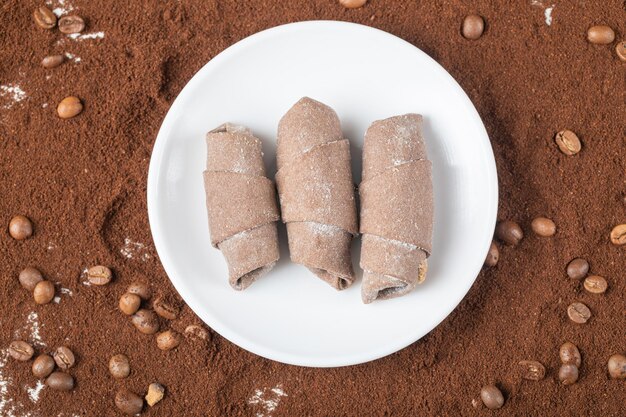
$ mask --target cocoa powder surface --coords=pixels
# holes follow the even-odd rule
[[[575,2],[557,1],[414,1],[370,0],[364,8],[347,10],[333,0],[291,1],[106,1],[67,0],[49,2],[51,8],[69,9],[85,19],[88,37],[75,39],[36,27],[31,16],[39,1],[7,0],[0,5],[0,86],[0,122],[0,330],[0,416],[114,416],[114,394],[123,386],[143,396],[149,384],[157,381],[166,387],[165,398],[142,415],[235,416],[492,415],[479,401],[480,386],[496,383],[506,395],[502,415],[536,416],[623,415],[624,381],[608,380],[606,368],[609,355],[626,352],[625,248],[611,245],[608,234],[614,225],[626,222],[625,64],[616,57],[614,47],[587,43],[586,28],[596,24],[611,25],[620,41],[626,34],[626,13],[622,0]],[[226,47],[258,31],[284,23],[315,19],[348,20],[380,28],[417,45],[447,69],[467,92],[484,121],[493,146],[499,173],[499,218],[519,221],[527,235],[516,248],[501,246],[498,266],[483,270],[459,307],[437,329],[404,350],[369,364],[333,369],[314,369],[283,365],[248,353],[209,330],[209,340],[187,337],[175,351],[160,352],[153,336],[141,335],[117,308],[118,299],[132,281],[147,281],[156,295],[178,298],[159,262],[150,235],[146,205],[146,179],[151,150],[162,119],[179,91],[197,70]],[[77,363],[70,371],[77,385],[72,392],[57,392],[45,388],[33,395],[36,382],[29,365],[5,357],[10,341],[22,338],[34,343],[38,354],[65,344],[75,352]],[[38,307],[17,281],[19,270],[33,264],[57,284],[58,302]],[[564,272],[568,261],[579,256],[590,261],[591,273],[605,276],[610,286],[604,295],[589,294]],[[565,387],[558,384],[559,346],[567,340],[579,346],[583,359],[578,383]],[[21,243],[11,239],[4,225],[17,213],[33,219],[35,236]],[[561,154],[552,138],[562,128],[577,132],[584,146],[575,157]],[[474,42],[460,36],[461,19],[472,12],[483,15],[487,24],[484,35]],[[84,268],[99,264],[111,266],[116,278],[106,287],[85,286]],[[70,94],[82,98],[85,108],[78,117],[63,121],[55,115],[56,103]],[[119,352],[129,356],[132,372],[126,380],[114,380],[107,370],[108,359]],[[516,364],[521,360],[538,360],[547,367],[546,378],[538,382],[523,380]],[[554,219],[558,230],[553,238],[539,238],[530,231],[530,221],[539,215]],[[594,315],[584,326],[567,319],[566,307],[575,300],[587,304]],[[182,332],[189,325],[202,323],[185,305],[177,319],[160,325]],[[52,70],[39,65],[45,55],[69,52],[73,57]],[[546,24],[545,9],[554,5],[551,25]]]

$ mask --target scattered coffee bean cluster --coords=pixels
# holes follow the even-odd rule
[[[76,361],[74,353],[67,346],[60,346],[51,355],[44,353],[39,354],[32,364],[31,370],[34,376],[39,379],[45,378],[45,384],[53,390],[62,391],[69,391],[73,389],[75,384],[74,379],[67,371],[75,365]],[[29,361],[33,356],[35,352],[33,347],[27,342],[20,340],[15,340],[9,346],[8,353],[14,359],[18,361],[25,362]],[[55,371],[55,366],[62,370]]]
[[[163,296],[158,296],[153,300],[151,309],[141,307],[142,302],[146,302],[150,300],[151,296],[151,292],[147,284],[137,282],[130,285],[126,291],[120,298],[118,306],[121,312],[127,315],[131,316],[131,322],[140,333],[150,335],[156,334],[159,330],[160,326],[159,321],[159,316],[167,320],[173,320],[177,318],[179,311],[178,307],[174,303],[168,302]],[[156,335],[156,342],[159,349],[166,351],[174,349],[180,344],[182,338],[180,334],[173,330],[166,330]]]

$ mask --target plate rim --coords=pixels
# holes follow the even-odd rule
[[[488,161],[484,168],[487,172],[487,177],[493,178],[490,193],[493,197],[490,223],[492,231],[496,226],[498,202],[498,178],[493,149],[487,132],[479,113],[463,89],[447,70],[431,57],[416,46],[405,40],[388,32],[369,26],[351,22],[328,20],[309,20],[280,25],[265,29],[242,39],[228,47],[212,58],[197,71],[185,85],[172,103],[162,122],[153,145],[149,164],[146,191],[148,218],[151,235],[161,264],[169,280],[188,306],[205,324],[235,345],[259,356],[282,363],[299,366],[324,368],[350,366],[372,361],[390,355],[403,349],[419,340],[438,326],[456,309],[478,277],[484,261],[475,260],[470,269],[474,278],[468,280],[461,297],[455,300],[450,309],[441,316],[436,318],[426,331],[417,331],[374,350],[369,350],[365,353],[352,353],[348,361],[345,356],[335,357],[327,357],[323,360],[282,351],[255,343],[246,336],[232,330],[213,315],[198,307],[193,298],[176,280],[171,278],[177,270],[171,255],[164,248],[166,237],[159,224],[160,215],[159,202],[161,194],[157,187],[159,181],[167,136],[171,133],[173,123],[179,116],[174,115],[178,106],[194,89],[202,74],[206,69],[216,65],[248,44],[269,36],[306,27],[317,26],[324,28],[346,27],[358,30],[377,31],[377,35],[389,38],[411,48],[414,52],[421,55],[435,67],[439,69],[472,114],[479,131]],[[486,255],[491,241],[482,242],[482,252]],[[207,321],[206,316],[212,319]]]

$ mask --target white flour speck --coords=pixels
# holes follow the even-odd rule
[[[55,15],[59,17],[75,9],[69,0],[47,0],[46,5],[53,8],[52,10]]]
[[[19,85],[15,84],[7,84],[5,85],[0,85],[0,96],[6,103],[1,107],[8,109],[12,107],[15,103],[20,102],[26,98],[26,93]]]
[[[84,268],[81,273],[80,278],[82,284],[86,286],[92,286],[87,277],[88,269],[89,268]]]
[[[81,58],[80,57],[68,52],[65,53],[66,58],[72,61],[77,63],[81,62]]]
[[[549,26],[550,26],[552,22],[552,12],[554,8],[555,5],[552,5],[544,9],[545,23]]]
[[[43,103],[42,106],[42,108],[46,108],[48,107],[48,103]],[[49,250],[53,249],[49,244],[48,249]]]
[[[148,261],[151,257],[146,246],[142,243],[133,241],[129,238],[124,238],[124,244],[120,250],[120,252],[125,258],[129,259],[138,258],[143,261]]]
[[[68,34],[67,37],[74,40],[98,39],[101,39],[105,37],[105,33],[103,32],[94,32],[90,33],[78,33]]]
[[[38,380],[35,386],[31,388],[32,387],[26,387],[30,400],[35,403],[39,400],[39,396],[45,385],[41,380]]]
[[[266,388],[260,389],[255,389],[254,393],[255,394],[248,399],[248,404],[255,406],[261,409],[256,411],[256,417],[269,417],[275,410],[280,402],[281,397],[287,396],[280,383],[278,385],[270,389]]]
[[[35,347],[41,347],[46,346],[42,339],[40,331],[42,326],[39,321],[39,317],[36,311],[31,311],[26,318],[26,322],[22,328],[15,331],[14,334],[15,339],[22,339],[30,341]]]
[[[59,304],[61,299],[59,296],[55,296],[53,299],[53,302],[57,304]]]
[[[72,296],[73,294],[71,290],[67,288],[62,287],[61,286],[60,291],[63,294],[68,294],[66,295]]]

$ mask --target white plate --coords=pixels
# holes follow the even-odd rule
[[[473,105],[454,79],[430,57],[410,44],[386,32],[351,23],[322,21],[290,24],[263,31],[238,42],[215,57],[192,78],[174,102],[163,122],[154,147],[148,178],[148,211],[154,241],[163,265],[176,289],[197,315],[220,334],[241,347],[264,357],[290,364],[324,367],[358,364],[388,355],[418,340],[446,318],[469,290],[483,263],[494,229],[497,205],[497,178],[493,155],[487,133]],[[227,267],[220,252],[210,246],[202,174],[205,163],[205,132],[226,121],[247,125],[262,139],[269,177],[275,174],[275,136],[279,118],[302,96],[309,96],[332,106],[340,116],[345,137],[351,140],[354,180],[360,182],[362,138],[371,121],[407,112],[419,112],[425,117],[425,139],[434,170],[435,210],[434,244],[426,282],[412,293],[400,298],[363,305],[360,298],[359,239],[355,240],[353,262],[359,278],[352,287],[339,293],[301,266],[289,262],[285,233],[281,224],[281,260],[272,272],[241,293],[233,290],[227,282]]]

